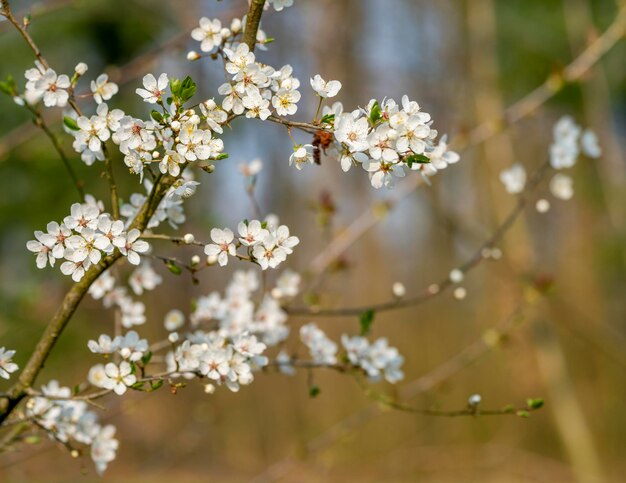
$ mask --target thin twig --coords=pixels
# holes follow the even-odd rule
[[[398,298],[385,302],[366,306],[335,308],[329,308],[325,309],[318,306],[306,307],[284,307],[285,311],[292,315],[346,316],[352,316],[359,315],[368,310],[383,311],[395,310],[406,307],[420,304],[440,294],[455,283],[448,277],[433,285],[415,296],[398,299]],[[467,273],[481,263],[485,258],[485,251],[493,248],[513,225],[528,203],[529,196],[543,178],[550,166],[549,161],[546,161],[532,174],[523,194],[519,196],[516,205],[505,219],[487,240],[481,244],[471,257],[458,268],[462,273]]]
[[[18,22],[13,15],[9,4],[8,0],[0,0],[0,3],[2,7],[2,13],[13,26],[15,27],[25,40],[33,52],[36,57],[43,66],[47,69],[49,66],[47,62],[43,57],[39,49],[23,25]]]
[[[81,200],[84,200],[85,196],[83,185],[84,183],[79,179],[70,162],[70,161],[63,150],[56,135],[49,128],[40,112],[39,112],[34,108],[26,104],[29,111],[34,115],[34,124],[43,131],[50,140],[54,148],[59,155],[78,193]]]

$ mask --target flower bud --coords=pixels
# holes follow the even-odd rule
[[[473,394],[475,395],[471,395],[468,399],[468,405],[474,407],[478,405],[481,401],[482,397],[478,394]]]
[[[183,239],[186,245],[187,244],[192,244],[195,240],[195,238],[193,234],[192,233],[188,233],[184,235]]]
[[[400,298],[404,297],[406,294],[406,290],[405,286],[401,283],[399,282],[395,282],[392,286],[392,292],[395,297]]]
[[[536,210],[540,213],[544,213],[548,212],[550,208],[550,204],[548,200],[544,199],[541,199],[536,202]]]
[[[191,259],[191,265],[194,266],[198,265],[199,264],[201,260],[199,256],[198,255],[194,255]]]
[[[75,67],[75,73],[80,76],[84,75],[87,72],[88,68],[87,64],[83,62],[79,62]]]
[[[222,28],[220,32],[222,39],[226,39],[230,37],[231,35],[231,31],[227,28]]]
[[[193,61],[197,60],[201,58],[201,55],[197,53],[198,52],[192,50],[187,53],[187,57],[186,55],[188,61]]]
[[[168,341],[173,344],[177,342],[179,339],[179,335],[177,332],[173,332],[168,335]]]
[[[459,283],[464,279],[464,275],[462,271],[463,270],[457,269],[452,270],[449,275],[449,278],[451,282],[455,283]]]
[[[235,34],[239,33],[242,29],[242,23],[241,19],[237,18],[236,18],[232,20],[230,28],[230,29],[234,35]]]
[[[176,120],[171,122],[170,126],[173,131],[179,131],[181,126],[179,121]]]

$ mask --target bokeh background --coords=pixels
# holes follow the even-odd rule
[[[300,172],[288,168],[291,143],[283,127],[239,118],[224,138],[229,159],[219,162],[214,174],[199,173],[200,191],[186,206],[188,221],[181,230],[206,240],[211,226],[230,226],[253,214],[237,164],[259,157],[265,162],[256,190],[262,211],[276,213],[303,241],[287,265],[304,273],[312,259],[368,206],[376,206],[381,221],[346,252],[309,297],[332,307],[361,305],[390,299],[392,282],[404,282],[409,294],[420,292],[467,259],[516,203],[497,180],[499,171],[518,161],[531,170],[546,158],[554,122],[565,113],[597,132],[605,154],[598,160],[581,160],[572,171],[577,195],[569,202],[554,200],[548,214],[536,213],[533,202],[501,244],[503,259],[483,263],[462,282],[468,297],[457,301],[450,291],[416,307],[377,314],[372,335],[385,336],[405,355],[406,380],[395,388],[381,383],[375,389],[405,396],[417,407],[463,409],[470,394],[481,393],[485,409],[524,403],[526,397],[545,397],[546,407],[530,417],[434,418],[380,409],[348,376],[322,372],[313,374],[322,394],[310,399],[306,372],[291,378],[265,373],[236,395],[224,389],[209,397],[195,384],[173,396],[167,391],[107,398],[101,417],[117,426],[121,443],[118,458],[103,477],[111,481],[232,481],[617,482],[626,479],[626,352],[625,201],[626,46],[622,41],[579,84],[569,85],[534,113],[484,143],[461,152],[463,161],[406,197],[391,210],[381,209],[390,192],[375,192],[360,169],[344,174],[333,160]],[[567,64],[614,20],[619,5],[613,0],[298,0],[293,8],[264,16],[262,28],[277,41],[257,58],[276,67],[290,62],[303,85],[298,119],[312,119],[316,102],[307,80],[316,73],[343,82],[339,99],[347,106],[364,106],[370,98],[410,96],[434,117],[437,129],[457,139],[481,122],[488,121]],[[222,80],[222,66],[207,59],[190,64],[184,56],[198,45],[188,36],[200,16],[218,17],[226,24],[247,11],[245,0],[12,1],[16,13],[32,13],[30,32],[55,70],[69,74],[78,60],[89,64],[88,80],[106,71],[121,89],[110,105],[147,119],[149,108],[133,93],[146,72],[195,77],[199,86],[198,100],[214,96]],[[0,108],[0,345],[18,349],[17,362],[22,365],[70,283],[57,269],[38,270],[24,244],[49,221],[62,219],[76,200],[74,190],[47,138],[32,125],[28,113],[3,95]],[[112,331],[112,314],[87,297],[39,377],[40,384],[54,377],[70,387],[83,380],[89,367],[99,361],[85,349],[87,340]],[[89,481],[97,479],[88,458],[72,459],[47,440],[0,457],[0,478],[4,481]],[[162,315],[172,307],[189,311],[191,299],[224,286],[237,263],[203,272],[198,286],[157,266],[166,282],[144,298],[149,322],[139,332],[155,340],[163,337]],[[7,22],[0,22],[0,79],[12,73],[21,85],[23,71],[32,65],[32,54]],[[86,168],[72,152],[68,136],[63,145],[89,192],[104,200],[107,192],[98,167]],[[333,337],[358,331],[358,318],[290,318],[294,334],[302,323],[314,320]],[[137,178],[126,174],[121,157],[114,159],[123,198],[137,190]],[[520,322],[499,339],[492,330],[522,304]],[[474,362],[463,359],[454,373],[432,372],[487,342]],[[155,241],[155,253],[188,257],[195,251],[181,252]],[[549,294],[534,303],[537,282],[553,284]],[[46,114],[60,134],[57,111]],[[535,197],[550,197],[544,182]]]

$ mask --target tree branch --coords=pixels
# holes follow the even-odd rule
[[[244,31],[243,42],[248,45],[250,52],[253,52],[256,44],[256,39],[265,2],[265,0],[251,0],[248,12]]]
[[[118,251],[103,259],[99,264],[91,267],[80,281],[74,284],[65,296],[61,305],[47,326],[17,381],[8,392],[9,397],[0,400],[0,424],[6,419],[25,396],[43,367],[51,351],[91,285],[104,271],[115,263],[123,255]],[[135,229],[143,231],[156,210],[159,203],[176,179],[161,175],[156,181],[148,198],[128,229]]]

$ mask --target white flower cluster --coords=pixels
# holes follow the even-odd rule
[[[145,309],[145,303],[133,300],[128,294],[127,288],[120,286],[116,287],[114,278],[107,270],[89,287],[89,292],[92,297],[97,300],[102,299],[105,308],[117,307],[120,311],[121,315],[121,323],[123,327],[130,328],[137,325],[141,325],[146,322]],[[162,279],[152,268],[149,264],[145,262],[134,271],[129,280],[129,284],[131,288],[136,295],[141,295],[146,290],[152,290],[161,283]]]
[[[289,65],[283,66],[279,71],[270,66],[256,62],[254,53],[250,52],[246,44],[240,43],[224,48],[225,64],[226,72],[232,77],[229,81],[219,87],[218,92],[225,97],[222,103],[223,109],[236,115],[244,114],[249,118],[259,118],[265,121],[271,114],[270,101],[277,115],[283,116],[296,114],[297,104],[301,96],[298,90],[300,83],[298,79],[292,77],[293,68]]]
[[[288,255],[293,253],[293,248],[299,244],[298,237],[290,235],[289,228],[285,225],[278,226],[257,220],[249,221],[245,220],[238,224],[239,239],[235,240],[235,234],[228,228],[221,229],[215,228],[211,230],[212,243],[205,246],[205,253],[209,258],[210,263],[218,262],[220,266],[225,266],[228,262],[228,256],[238,257],[237,249],[243,247],[247,252],[247,257],[258,264],[264,271],[268,268],[275,268],[286,259]]]
[[[350,364],[363,370],[371,381],[378,381],[383,378],[392,383],[396,383],[404,378],[404,374],[401,369],[404,359],[397,348],[389,346],[386,338],[379,338],[371,344],[366,337],[358,336],[351,337],[344,333],[341,337],[341,342],[345,350],[345,360]],[[313,362],[320,365],[333,365],[337,363],[338,345],[333,341],[314,323],[308,323],[300,328],[300,339],[307,347]],[[294,369],[291,363],[291,359],[286,353],[282,352],[277,359],[281,371],[287,374],[292,374]]]
[[[19,369],[18,365],[12,361],[12,359],[16,352],[15,350],[6,350],[5,347],[0,347],[0,377],[4,379],[9,379],[11,374]]]
[[[199,21],[199,27],[192,30],[191,37],[200,43],[200,50],[207,53],[217,49],[231,48],[237,44],[242,39],[244,31],[246,18],[234,18],[231,22],[229,27],[224,27],[219,19],[210,19],[206,17],[202,17]],[[264,45],[267,41],[267,37],[264,31],[258,29],[256,38],[259,49],[265,49]],[[196,60],[202,56],[192,50],[187,56],[189,60]],[[278,0],[278,3],[292,2],[294,0]]]
[[[596,134],[589,129],[584,130],[569,116],[564,116],[554,125],[554,141],[550,148],[550,163],[553,168],[559,170],[573,167],[575,164],[581,152],[590,158],[599,158],[602,153]],[[563,200],[568,200],[572,198],[574,193],[573,185],[573,181],[571,177],[561,173],[557,173],[552,178],[549,185],[550,190],[554,197]]]
[[[200,21],[200,27],[193,30],[191,36],[201,43],[200,47],[203,52],[209,52],[218,48],[224,59],[226,73],[231,77],[228,81],[219,87],[218,92],[225,97],[222,102],[223,109],[236,115],[244,114],[249,118],[267,119],[271,114],[270,102],[276,113],[281,116],[292,115],[297,111],[297,104],[301,96],[298,90],[301,82],[292,76],[292,67],[288,64],[277,70],[270,66],[256,62],[254,54],[246,44],[239,42],[245,24],[239,19],[234,19],[229,28],[222,28],[221,20],[202,17]],[[265,34],[260,29],[257,34],[257,40],[262,48],[266,38]],[[188,57],[193,61],[201,56],[191,51]]]
[[[147,224],[147,229],[152,229],[157,227],[166,220],[172,228],[177,229],[180,225],[186,221],[183,205],[184,200],[192,196],[196,191],[199,183],[193,180],[193,176],[191,172],[185,171],[179,179],[172,186],[160,202],[155,212]],[[144,180],[143,184],[147,194],[138,193],[134,193],[130,195],[128,203],[121,204],[120,212],[121,216],[125,219],[125,226],[128,227],[132,222],[147,200],[152,189],[153,185],[149,180]]]
[[[328,365],[332,365],[336,364],[337,360],[336,356],[338,347],[337,344],[327,337],[325,333],[317,327],[316,323],[309,323],[300,327],[300,339],[307,347],[314,362],[319,364]]]
[[[563,116],[555,125],[553,130],[554,140],[550,148],[550,162],[552,167],[558,170],[566,168],[570,168],[574,166],[581,151],[587,156],[591,158],[597,158],[601,156],[602,152],[598,142],[597,136],[592,131],[588,129],[583,132],[582,128],[569,116]]]
[[[97,341],[91,339],[88,343],[89,350],[94,353],[107,355],[116,353],[120,355],[123,359],[131,362],[135,362],[141,360],[147,352],[149,347],[146,339],[140,339],[137,331],[129,331],[125,336],[117,336],[113,339],[109,336],[104,334],[100,335]]]
[[[195,308],[190,318],[192,325],[196,327],[217,322],[219,331],[228,337],[234,338],[243,333],[247,333],[255,335],[264,343],[269,346],[273,346],[286,339],[290,331],[286,324],[287,315],[280,305],[280,298],[286,295],[293,296],[298,292],[300,277],[289,271],[284,272],[277,280],[277,290],[273,290],[266,294],[257,307],[252,299],[253,295],[259,288],[259,282],[255,270],[236,271],[226,289],[223,297],[217,292],[198,298],[195,304]]]
[[[139,253],[146,253],[149,249],[148,243],[138,239],[141,233],[136,229],[126,231],[123,222],[119,220],[113,221],[110,215],[101,211],[101,205],[90,196],[85,203],[76,203],[71,206],[70,215],[64,218],[63,223],[51,222],[47,224],[47,232],[39,231],[34,232],[36,240],[27,241],[27,249],[36,254],[36,263],[38,268],[42,269],[48,265],[54,266],[56,259],[62,259],[66,260],[61,264],[61,272],[67,275],[71,275],[73,280],[79,282],[92,264],[98,264],[102,257],[112,253],[117,248],[131,264],[138,265],[140,261]]]
[[[174,373],[174,377],[181,375],[188,377],[200,375],[220,385],[225,384],[232,392],[237,392],[241,386],[250,384],[254,380],[253,371],[268,364],[268,358],[262,355],[266,348],[266,344],[259,342],[256,336],[243,333],[233,338],[226,337],[222,331],[203,332],[196,331],[180,344],[175,351],[168,353],[166,357],[168,372]]]
[[[381,103],[372,99],[365,109],[358,109],[349,113],[345,112],[341,103],[337,102],[330,108],[324,107],[322,121],[331,127],[336,141],[335,146],[336,154],[344,171],[348,171],[353,165],[361,165],[369,174],[372,186],[376,188],[392,186],[394,177],[405,177],[405,169],[420,171],[421,175],[430,176],[456,162],[460,159],[457,153],[448,150],[445,136],[435,143],[438,133],[432,127],[431,116],[421,110],[417,102],[409,100],[408,96],[403,96],[401,104],[397,104],[393,99],[386,99]]]
[[[594,132],[588,129],[584,131],[570,116],[563,116],[555,125],[553,130],[554,140],[550,148],[550,164],[552,168],[559,170],[574,167],[581,152],[591,158],[601,157],[602,151],[598,143],[598,139]],[[500,173],[500,180],[508,193],[519,194],[524,190],[527,178],[526,169],[520,164],[516,164]],[[561,173],[557,173],[552,178],[549,185],[550,191],[555,198],[563,200],[568,200],[572,198],[574,193],[573,186],[573,181],[571,177]],[[546,202],[542,204],[549,207],[549,203],[545,200],[540,200]]]
[[[115,427],[111,425],[102,426],[98,421],[98,417],[96,413],[88,409],[88,402],[70,399],[72,393],[70,387],[61,387],[56,380],[52,380],[40,390],[45,395],[28,400],[26,413],[27,417],[35,420],[38,425],[46,429],[55,440],[67,443],[73,442],[90,446],[91,457],[96,466],[98,473],[102,474],[110,463],[115,459],[119,443],[115,436]]]
[[[120,119],[119,127],[111,137],[125,156],[124,161],[130,171],[139,175],[142,181],[144,166],[154,161],[159,161],[159,171],[178,177],[187,163],[218,158],[224,149],[223,140],[213,137],[212,132],[222,133],[221,124],[226,121],[226,113],[219,109],[211,99],[200,104],[201,116],[193,109],[180,109],[184,98],[180,102],[171,102],[168,109],[163,101],[169,82],[168,76],[162,73],[157,80],[151,73],[143,77],[143,87],[136,90],[146,103],[161,105],[163,113],[153,112],[153,120],[147,121],[126,116]],[[182,88],[195,92],[195,84],[188,83],[187,87]],[[173,99],[175,89],[171,86],[172,96],[167,99]],[[176,92],[185,97],[184,91],[179,91],[177,86]]]
[[[363,369],[372,381],[379,381],[382,377],[391,383],[396,383],[404,378],[404,374],[400,368],[404,362],[404,358],[395,347],[390,347],[386,338],[380,338],[371,344],[366,338],[359,336],[350,337],[344,334],[341,338],[342,345],[346,349],[348,359],[350,363]]]
[[[157,161],[160,171],[178,177],[187,163],[219,158],[224,148],[223,141],[213,137],[212,132],[223,133],[222,126],[228,115],[211,100],[199,104],[200,114],[193,108],[185,110],[182,106],[195,92],[195,85],[191,79],[171,81],[165,73],[156,78],[151,73],[143,77],[143,88],[136,89],[137,94],[150,104],[158,104],[163,112],[152,110],[150,121],[145,121],[127,115],[120,109],[110,110],[105,102],[113,97],[119,90],[117,84],[109,82],[107,74],[101,74],[91,84],[91,90],[97,106],[95,115],[87,116],[72,112],[65,116],[65,128],[74,138],[73,147],[87,165],[91,165],[97,160],[105,160],[105,144],[109,139],[118,145],[128,169],[143,178],[144,166]],[[51,69],[45,69],[36,61],[36,67],[25,71],[27,81],[24,96],[16,98],[18,103],[35,103],[42,99],[46,107],[64,107],[68,102],[69,94],[80,77],[88,70],[85,64],[79,64],[71,81],[66,75],[58,75]],[[172,96],[166,96],[169,85]]]

